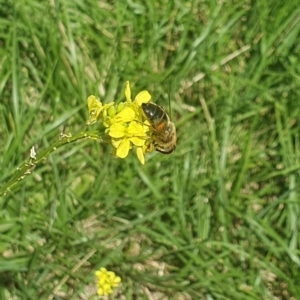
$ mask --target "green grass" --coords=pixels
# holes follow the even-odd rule
[[[57,140],[61,132],[74,133],[82,129],[87,119],[86,97],[93,93],[106,102],[123,100],[126,79],[130,81],[133,95],[145,89],[151,93],[153,101],[167,108],[169,93],[171,100],[171,115],[178,132],[178,145],[174,154],[167,156],[156,153],[147,155],[145,167],[140,165],[133,153],[123,160],[111,157],[109,145],[89,140],[73,143],[55,151],[6,195],[0,199],[0,299],[95,299],[94,271],[102,266],[114,271],[123,281],[111,299],[258,299],[300,299],[300,60],[300,6],[296,0],[284,1],[197,1],[54,1],[21,0],[0,2],[0,152],[0,188],[11,178],[20,164],[29,157],[29,150],[34,145],[38,153]]]

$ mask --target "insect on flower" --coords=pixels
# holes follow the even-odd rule
[[[118,104],[111,102],[103,105],[96,97],[92,95],[88,97],[87,102],[89,114],[89,119],[86,125],[91,125],[99,121],[105,126],[105,134],[109,137],[109,141],[114,148],[113,153],[120,158],[125,158],[131,149],[135,149],[137,157],[143,165],[145,162],[145,156],[146,152],[150,152],[155,149],[164,154],[170,154],[176,149],[176,130],[175,126],[170,120],[168,115],[162,107],[150,102],[151,96],[148,91],[140,91],[132,101],[131,97],[131,93],[129,81],[127,81],[125,87],[125,101]]]
[[[169,117],[165,111],[163,107],[157,105],[151,102],[146,103],[142,103],[141,107],[152,128],[152,134],[153,144],[156,150],[164,154],[171,154],[175,150],[177,137],[176,134],[176,129],[174,123],[171,122]]]

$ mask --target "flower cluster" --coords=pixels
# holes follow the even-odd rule
[[[107,296],[113,292],[113,288],[117,287],[120,283],[121,282],[121,278],[115,275],[115,273],[111,271],[108,271],[104,268],[99,268],[101,269],[95,272],[96,278],[97,290],[97,294],[103,296]]]
[[[141,107],[142,103],[150,102],[151,96],[148,91],[143,91],[138,94],[132,102],[131,97],[130,83],[127,80],[125,88],[125,101],[118,104],[111,102],[107,104],[102,104],[96,97],[92,95],[88,97],[87,102],[89,113],[88,125],[92,124],[100,120],[105,127],[105,132],[110,138],[111,143],[115,150],[115,155],[120,158],[125,158],[128,154],[130,149],[136,148],[136,154],[140,162],[143,164],[145,163],[144,154],[152,148],[148,146],[151,144],[150,131],[151,127],[149,122],[145,118]]]

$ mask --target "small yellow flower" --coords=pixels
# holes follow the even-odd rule
[[[89,116],[88,125],[93,124],[96,122],[103,108],[103,106],[101,102],[97,100],[97,98],[93,95],[92,95],[87,98],[87,103],[89,114]]]
[[[112,102],[104,105],[93,96],[90,96],[87,101],[90,119],[89,117],[88,125],[96,122],[102,117],[104,127],[106,127],[105,133],[110,137],[112,146],[115,148],[115,155],[120,158],[125,158],[131,149],[135,147],[137,156],[142,165],[145,162],[144,155],[150,149],[149,146],[151,138],[149,132],[151,128],[149,122],[145,118],[141,107],[142,103],[150,102],[151,96],[148,91],[143,91],[138,94],[132,102],[131,97],[131,93],[129,81],[127,81],[125,87],[125,101],[118,104]]]
[[[97,290],[97,294],[103,296],[107,296],[113,292],[113,288],[117,287],[120,283],[121,282],[121,278],[115,275],[115,273],[111,271],[107,271],[106,268],[99,268],[101,269],[95,272],[96,278]]]
[[[118,123],[112,125],[109,130],[109,134],[112,138],[112,144],[116,149],[116,156],[121,158],[125,158],[128,154],[129,150],[131,149],[133,145],[137,147],[142,149],[145,144],[147,140],[147,132],[149,129],[148,127],[134,121],[131,121],[128,126]],[[144,162],[144,158],[142,158],[141,149],[137,153],[138,158],[143,165]]]
[[[89,114],[89,120],[87,121],[87,125],[89,125],[93,124],[98,121],[98,120],[101,116],[101,112],[102,114],[104,110],[108,110],[114,103],[112,102],[104,105],[93,95],[92,95],[87,98],[87,103]]]

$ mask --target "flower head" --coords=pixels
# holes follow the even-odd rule
[[[89,112],[89,119],[88,124],[92,124],[101,119],[105,129],[106,133],[110,139],[111,143],[114,148],[115,155],[120,158],[125,158],[131,149],[135,148],[137,157],[142,164],[145,162],[144,157],[145,153],[150,149],[151,140],[150,125],[147,119],[145,118],[141,107],[142,103],[150,102],[151,96],[148,91],[143,91],[138,94],[132,102],[131,95],[130,85],[127,80],[125,88],[125,101],[118,104],[112,102],[104,105],[93,96],[88,97],[87,101]]]
[[[113,292],[113,288],[117,287],[120,283],[121,282],[121,278],[115,275],[115,273],[111,271],[108,271],[104,268],[99,268],[101,269],[95,272],[96,277],[97,293],[99,295],[103,296],[107,296]]]
[[[113,102],[104,105],[99,101],[97,99],[94,95],[92,95],[87,98],[87,103],[89,114],[89,120],[87,121],[87,125],[89,125],[93,124],[101,117],[101,113],[105,110],[106,110],[114,104]]]

